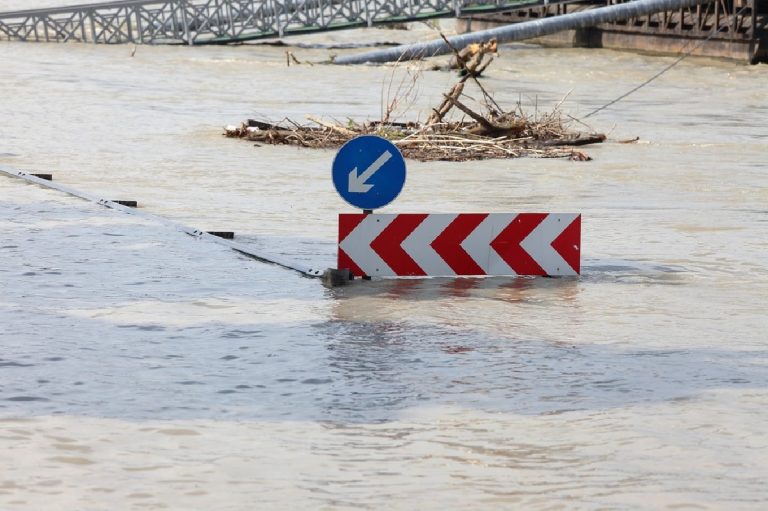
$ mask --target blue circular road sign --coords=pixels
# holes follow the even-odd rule
[[[353,206],[363,209],[377,209],[390,203],[398,196],[405,182],[406,168],[404,159],[396,146],[384,138],[371,135],[363,135],[350,140],[341,147],[334,159],[332,167],[332,175],[334,186],[343,199]]]

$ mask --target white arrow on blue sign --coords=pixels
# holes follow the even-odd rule
[[[365,135],[354,138],[343,145],[335,156],[332,166],[332,175],[334,186],[343,199],[353,206],[366,210],[373,210],[387,205],[398,196],[405,182],[406,172],[405,162],[398,148],[386,139],[371,135]]]

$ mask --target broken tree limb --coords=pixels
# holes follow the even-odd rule
[[[456,98],[446,95],[445,94],[446,99],[463,112],[468,115],[473,119],[489,133],[492,133],[499,130],[499,127],[481,115],[475,112],[462,103]]]
[[[441,122],[444,116],[450,111],[453,106],[451,99],[457,99],[461,94],[463,92],[465,80],[461,80],[454,85],[448,94],[444,94],[444,98],[441,104],[437,109],[433,109],[433,114],[431,114],[426,124],[431,125]]]
[[[453,53],[460,65],[465,66],[466,72],[462,78],[461,83],[471,77],[482,93],[487,103],[493,105],[497,112],[503,111],[496,102],[483,86],[477,78],[490,64],[493,60],[492,56],[485,65],[479,68],[483,58],[483,53],[479,53],[479,58],[471,63],[467,64],[464,58],[459,51],[448,39],[441,31],[440,36]],[[494,38],[487,43],[491,45],[495,53],[497,48],[497,44]]]

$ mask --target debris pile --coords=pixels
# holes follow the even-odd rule
[[[483,56],[496,50],[495,40],[487,49],[492,51],[454,52],[462,77],[444,96],[440,105],[433,109],[426,122],[390,122],[386,114],[384,120],[360,123],[351,121],[343,125],[309,117],[312,125],[300,125],[289,119],[276,123],[250,119],[239,126],[225,128],[225,136],[241,138],[261,144],[286,144],[304,147],[333,149],[360,135],[378,135],[390,140],[400,149],[404,157],[421,161],[461,161],[528,156],[536,157],[565,158],[580,161],[591,160],[589,156],[573,147],[605,141],[604,134],[585,134],[569,131],[558,108],[547,114],[539,114],[534,117],[525,114],[519,104],[511,111],[504,111],[493,99],[477,79],[493,59],[484,62]],[[478,86],[483,96],[487,113],[483,115],[468,106],[463,94],[466,82],[471,79]],[[459,121],[446,120],[447,113],[458,110],[465,117]]]

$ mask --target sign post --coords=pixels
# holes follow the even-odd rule
[[[351,140],[342,146],[333,161],[332,172],[334,186],[342,198],[352,206],[362,209],[363,214],[339,214],[338,270],[332,270],[333,285],[355,276],[369,279],[372,275],[386,277],[441,276],[570,276],[580,275],[581,215],[576,213],[474,213],[452,214],[373,214],[373,210],[387,205],[398,196],[404,185],[406,174],[405,163],[396,145],[379,136],[365,135]]]

